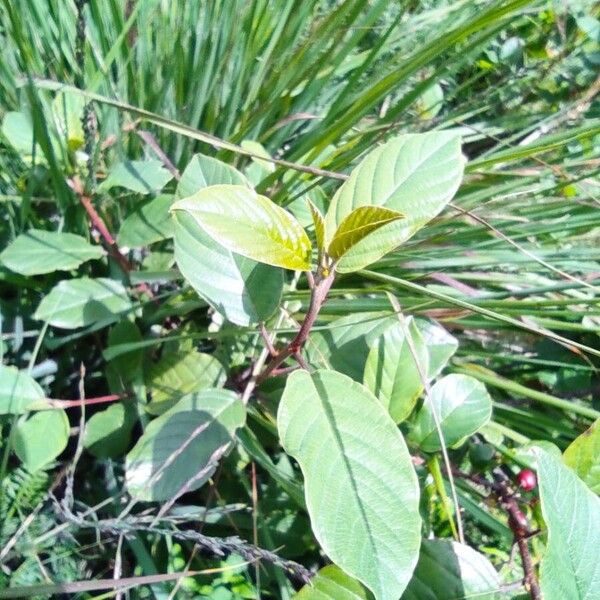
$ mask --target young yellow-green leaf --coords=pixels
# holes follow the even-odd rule
[[[600,499],[560,459],[539,448],[534,448],[533,453],[537,462],[540,502],[544,519],[548,532],[548,539],[546,549],[543,555],[540,570],[540,585],[544,600],[597,600],[600,596],[600,562],[597,558],[597,550],[600,546]]]
[[[414,408],[424,388],[421,376],[421,371],[426,376],[428,369],[428,350],[412,316],[406,320],[406,326],[410,333],[413,345],[420,364],[420,370],[416,363],[406,338],[404,326],[399,322],[385,331],[381,337],[377,339],[372,347],[366,362],[363,382],[374,393],[388,410],[395,423],[400,423],[408,417]]]
[[[420,543],[419,486],[411,459],[401,433],[381,403],[362,385],[335,371],[319,370],[311,374],[300,369],[289,376],[278,410],[278,426],[283,448],[298,461],[304,475],[306,502],[314,534],[328,556],[347,573],[370,588],[377,600],[397,600],[409,581],[418,557]]]
[[[328,231],[334,231],[347,215],[359,206],[376,205],[401,212],[407,217],[382,226],[373,240],[368,236],[358,243],[354,251],[340,261],[337,270],[341,272],[354,271],[375,261],[408,239],[441,211],[455,194],[461,182],[465,160],[461,153],[461,138],[453,131],[434,131],[422,134],[407,134],[392,139],[368,154],[352,173],[350,177],[338,190],[333,198],[326,216],[326,223]]]
[[[311,244],[305,231],[292,215],[265,197],[244,186],[236,185],[216,185],[203,189],[191,196],[178,201],[172,206],[171,211],[182,211],[192,216],[201,228],[217,242],[233,252],[263,263],[294,270],[311,270]]]
[[[26,276],[50,273],[59,270],[68,270],[75,269],[84,262],[104,256],[105,252],[99,245],[92,245],[82,237],[71,233],[59,232],[31,229],[17,237],[0,255],[0,261],[11,270]]]
[[[0,364],[0,415],[5,414],[20,414],[32,410],[43,408],[45,401],[45,396],[43,390],[33,378],[25,372],[19,370],[15,367]]]
[[[235,431],[244,424],[246,416],[245,408],[238,395],[228,390],[207,389],[183,397],[171,409],[149,423],[135,446],[127,455],[125,480],[129,493],[141,501],[153,501],[172,500],[182,493],[197,489],[203,485],[213,473],[221,457],[227,452],[234,440]]]
[[[315,235],[317,246],[319,250],[324,250],[326,242],[326,234],[324,217],[318,207],[309,199],[307,199],[315,230]]]
[[[29,416],[26,420],[18,422],[15,429],[13,448],[25,468],[30,472],[37,471],[52,461],[63,452],[68,442],[70,425],[65,411],[61,409],[50,410],[37,412]]]
[[[472,377],[460,374],[451,374],[436,382],[414,419],[409,437],[414,442],[425,452],[435,452],[441,448],[439,436],[432,411],[435,410],[440,422],[446,445],[450,447],[458,445],[467,437],[475,433],[489,421],[492,411],[491,399],[484,384]]]
[[[229,321],[238,325],[245,326],[267,320],[273,314],[280,302],[283,286],[283,271],[279,268],[257,262],[232,252],[216,242],[198,225],[191,215],[180,212],[173,216],[174,226],[175,258],[180,271],[196,292]]]
[[[376,232],[384,226],[397,220],[405,218],[403,214],[397,211],[378,206],[361,206],[354,210],[344,218],[338,227],[328,247],[328,255],[337,261],[349,253],[367,236],[372,236],[370,240],[373,248],[377,248]],[[353,259],[358,261],[358,256]]]
[[[564,461],[596,494],[600,495],[600,418],[593,423],[591,427],[575,439],[564,452]]]

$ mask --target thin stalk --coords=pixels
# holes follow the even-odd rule
[[[441,451],[448,476],[448,480],[456,513],[456,527],[459,543],[465,543],[464,532],[460,511],[455,483],[452,474],[452,469],[439,417],[435,408],[431,402],[431,390],[427,376],[419,359],[410,331],[407,327],[401,307],[397,299],[390,293],[388,293],[388,298],[397,315],[404,333],[407,344],[416,366],[425,391],[425,401],[429,403],[430,408],[440,443]]]

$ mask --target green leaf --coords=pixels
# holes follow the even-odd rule
[[[409,438],[418,445],[423,452],[435,452],[441,448],[440,442],[432,410],[438,415],[446,446],[451,447],[458,445],[466,438],[476,432],[488,422],[491,417],[492,409],[491,399],[484,385],[473,377],[460,374],[451,374],[438,381],[431,389],[431,393],[415,416]]]
[[[0,365],[0,414],[21,414],[31,410],[42,408],[44,406],[45,395],[42,389],[32,377],[12,366]]]
[[[399,323],[397,317],[384,312],[353,314],[336,319],[330,323],[329,329],[315,332],[310,337],[306,346],[307,356],[310,364],[318,368],[327,367],[347,375],[356,381],[362,382],[365,366],[370,350],[377,339],[389,328]]]
[[[294,270],[311,270],[311,245],[306,233],[292,215],[265,197],[257,194],[247,187],[236,185],[216,185],[201,190],[192,196],[178,201],[172,207],[171,211],[183,211],[191,215],[202,229],[216,241],[229,250],[259,262]]]
[[[309,199],[307,199],[314,227],[317,247],[321,251],[325,250],[326,240],[325,222],[322,214],[318,207]]]
[[[131,432],[137,420],[137,412],[134,405],[130,402],[126,403],[116,402],[104,410],[93,414],[85,426],[84,447],[92,454],[98,458],[119,458],[127,449],[131,439]]]
[[[101,246],[89,244],[83,237],[69,233],[63,233],[32,229],[17,237],[0,255],[0,261],[7,267],[17,273],[27,276],[51,273],[60,270],[72,270],[88,260],[101,258],[105,253]]]
[[[69,149],[74,151],[82,147],[85,142],[85,137],[82,124],[82,118],[84,113],[85,99],[81,95],[59,92],[54,99],[52,103],[52,110],[59,134],[64,138]]]
[[[146,381],[148,389],[152,396],[152,400],[145,408],[152,414],[160,414],[171,407],[183,396],[203,389],[220,387],[224,384],[226,377],[225,371],[222,365],[214,356],[193,350],[185,353],[177,352],[168,353],[157,363],[151,368]]]
[[[353,210],[361,206],[369,205],[382,206],[402,213],[407,217],[381,227],[372,239],[367,237],[357,244],[352,254],[340,261],[338,271],[347,272],[359,269],[375,261],[408,239],[441,211],[456,193],[462,178],[465,162],[461,152],[461,138],[453,131],[434,131],[423,134],[407,134],[392,139],[367,155],[337,192],[333,198],[326,216],[326,226],[329,231],[334,231]]]
[[[360,262],[360,258],[356,255],[355,247],[369,236],[369,248],[377,246],[377,231],[386,225],[405,217],[402,213],[379,206],[359,206],[344,218],[338,227],[328,247],[328,253],[333,259],[338,260],[345,256],[351,255],[351,260]],[[382,255],[388,251],[386,247]]]
[[[423,540],[418,563],[412,578],[401,600],[462,600],[472,598],[479,600],[497,600],[503,596],[500,590],[502,582],[494,567],[486,557],[468,546],[451,540]]]
[[[2,124],[1,132],[8,142],[20,155],[29,160],[31,159],[34,148],[34,140],[33,125],[30,118],[27,114],[19,112],[7,112],[4,117]],[[42,155],[41,149],[36,145],[36,156],[41,157]]]
[[[78,279],[64,280],[58,283],[42,301],[32,317],[37,320],[47,321],[53,326],[66,329],[72,329],[89,325],[102,321],[111,322],[117,320],[120,314],[131,309],[131,303],[122,284],[117,281],[106,278],[93,279],[84,277]]]
[[[600,496],[600,418],[590,426],[591,427],[575,439],[564,452],[564,462],[569,467],[589,486],[591,490]]]
[[[548,531],[547,549],[543,555],[540,570],[540,584],[544,600],[590,600],[600,598],[600,564],[595,551],[600,545],[600,500],[561,460],[539,448],[534,448],[533,452],[537,462],[539,489],[542,512]]]
[[[270,158],[270,155],[264,147],[258,142],[251,140],[243,140],[241,143],[241,147],[245,150],[257,156],[250,157],[251,163],[245,170],[247,176],[253,185],[258,185],[262,180],[275,171],[275,164],[268,160],[263,160]]]
[[[213,473],[219,460],[229,449],[234,439],[235,431],[244,424],[246,418],[244,405],[236,394],[228,390],[209,389],[185,396],[173,407],[150,423],[126,459],[126,483],[129,493],[139,500],[148,501],[170,500],[187,491],[195,490],[202,486]]]
[[[117,241],[120,246],[131,248],[140,248],[173,236],[173,225],[169,211],[174,199],[172,195],[163,194],[139,206],[129,214],[122,224],[118,234]]]
[[[98,186],[98,190],[104,192],[114,187],[123,187],[134,192],[142,194],[149,194],[160,190],[172,179],[172,175],[163,165],[161,161],[157,160],[146,160],[144,161],[126,161],[115,164],[110,170],[106,179]]]
[[[124,385],[134,380],[141,372],[143,357],[143,352],[141,348],[137,348],[120,354],[117,359],[109,360],[107,366],[111,371],[117,382],[117,389],[123,389]],[[137,343],[143,344],[143,340],[142,335],[135,323],[127,320],[122,320],[113,326],[110,330],[108,336],[108,350],[112,347],[124,344],[130,344],[134,345]]]
[[[70,428],[68,419],[65,411],[61,409],[54,409],[34,413],[25,420],[17,423],[15,430],[15,435],[13,443],[13,449],[27,470],[31,472],[37,471],[53,461],[67,446]]]
[[[415,322],[416,327],[420,332],[428,351],[429,356],[428,367],[428,378],[433,379],[441,372],[458,348],[458,341],[450,334],[436,321],[423,319],[416,319]]]
[[[346,572],[368,586],[378,600],[397,600],[409,581],[418,557],[421,521],[418,509],[419,488],[415,472],[402,435],[381,404],[366,388],[338,372],[321,370],[312,374],[300,369],[289,376],[278,410],[278,426],[283,448],[300,463],[304,477],[306,502],[314,534],[328,556]]]
[[[250,184],[243,174],[233,167],[217,159],[200,154],[196,154],[192,158],[181,175],[181,178],[178,184],[176,194],[178,198],[185,198],[194,194],[201,189],[215,185],[223,184],[240,185],[251,187]]]
[[[371,600],[373,596],[361,583],[347,574],[335,565],[329,565],[320,569],[310,583],[305,585],[297,594],[293,596],[293,600]]]
[[[175,259],[182,274],[199,295],[228,320],[238,325],[246,326],[269,319],[280,303],[283,286],[283,273],[281,269],[259,263],[234,253],[222,247],[203,231],[191,216],[183,212],[177,212],[174,218]]]
[[[403,421],[410,415],[423,391],[424,387],[420,373],[406,338],[404,326],[398,321],[395,326],[390,327],[376,340],[369,353],[365,367],[363,382],[368,389],[375,394],[387,409],[395,422],[399,423]],[[406,318],[406,326],[411,336],[413,346],[417,355],[422,373],[426,376],[428,368],[428,350],[413,318]]]

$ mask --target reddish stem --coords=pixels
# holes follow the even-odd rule
[[[112,394],[110,395],[97,397],[93,398],[73,400],[69,400],[49,399],[48,401],[51,406],[55,408],[67,408],[113,402],[124,399],[128,396],[116,394]]]

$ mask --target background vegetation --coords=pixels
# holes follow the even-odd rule
[[[467,374],[485,383],[494,403],[492,422],[451,454],[452,464],[471,477],[455,479],[467,543],[487,556],[502,577],[497,592],[513,598],[523,594],[521,556],[512,552],[514,530],[505,506],[472,478],[500,469],[510,482],[527,462],[518,450],[532,440],[551,442],[563,451],[600,416],[599,394],[600,124],[600,22],[594,1],[551,1],[225,0],[190,2],[96,0],[5,2],[0,4],[0,248],[0,313],[2,372],[0,379],[0,586],[42,598],[69,592],[80,598],[123,597],[292,598],[306,572],[326,564],[302,505],[302,476],[280,447],[274,422],[282,382],[265,381],[233,448],[205,486],[176,500],[163,515],[156,503],[128,503],[123,460],[157,412],[148,407],[211,381],[235,390],[264,347],[256,326],[233,327],[201,300],[176,268],[168,209],[181,174],[197,152],[238,168],[260,191],[310,225],[306,196],[322,208],[363,155],[393,135],[454,128],[461,133],[468,163],[460,191],[443,213],[401,248],[362,271],[339,276],[313,330],[334,332],[339,316],[360,324],[394,313],[386,292],[393,292],[405,314],[436,319],[459,343],[445,372]],[[443,474],[424,458],[418,463],[426,537],[450,538],[455,534]],[[266,325],[281,340],[289,339],[308,309],[307,282],[286,272],[282,311]],[[72,233],[86,239],[63,266],[52,253],[38,252],[31,238],[15,248],[13,241],[30,230]],[[56,410],[31,412],[9,407],[14,398],[53,399]],[[533,532],[544,524],[532,495],[520,507]],[[78,278],[102,279],[103,289],[67,290],[58,286]],[[529,542],[535,565],[541,558],[546,541],[539,534]],[[98,580],[157,576],[143,582],[123,579],[120,593]],[[97,583],[95,587],[55,587],[58,582]],[[203,571],[202,575],[180,578],[181,571]]]

